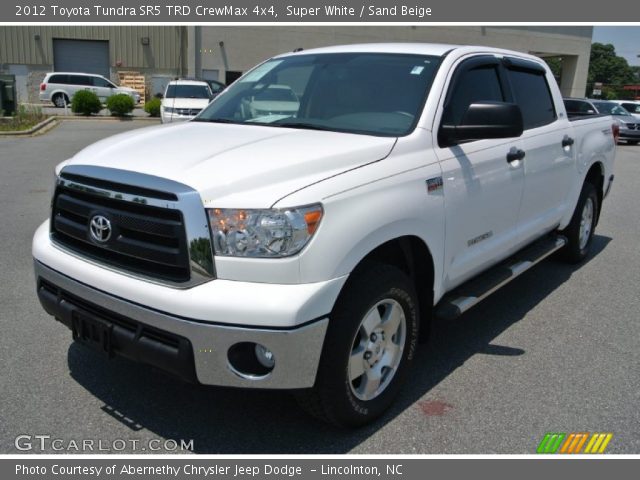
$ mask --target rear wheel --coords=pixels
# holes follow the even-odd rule
[[[55,106],[59,108],[61,108],[68,104],[69,100],[66,94],[59,93],[59,94],[54,95],[54,96],[52,100]]]
[[[300,405],[317,418],[341,426],[359,426],[368,423],[383,413],[392,403],[406,377],[409,366],[413,358],[418,339],[418,311],[415,291],[409,278],[397,268],[380,264],[369,264],[353,274],[335,306],[324,343],[323,352],[314,388],[297,394]]]
[[[562,251],[565,259],[571,263],[577,263],[583,260],[588,255],[592,240],[596,224],[599,206],[597,193],[595,187],[590,183],[585,183],[583,187],[575,210],[570,223],[564,231],[560,232],[569,239],[567,244]]]

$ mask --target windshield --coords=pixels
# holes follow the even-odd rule
[[[624,108],[619,105],[615,103],[609,102],[604,102],[600,103],[595,103],[595,104],[601,114],[606,114],[624,116],[631,116]]]
[[[630,113],[640,113],[640,104],[624,103],[623,102],[622,106],[624,109]]]
[[[186,84],[182,85],[178,84],[171,84],[167,86],[165,98],[204,98],[208,99],[210,96],[210,92],[207,86],[203,85],[194,85]]]
[[[273,126],[338,131],[383,136],[400,136],[408,134],[415,126],[439,63],[439,57],[418,55],[362,53],[341,53],[333,54],[297,55],[268,61],[260,65],[230,86],[199,115],[196,121],[203,121]]]

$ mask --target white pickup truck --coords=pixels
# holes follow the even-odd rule
[[[341,425],[362,425],[380,415],[392,402],[407,377],[413,359],[419,338],[424,338],[433,316],[452,320],[504,284],[557,250],[569,261],[578,262],[587,256],[602,203],[612,184],[616,133],[610,116],[569,119],[553,75],[542,60],[522,53],[490,48],[427,44],[369,44],[326,48],[290,53],[267,60],[236,81],[191,122],[131,131],[93,144],[57,167],[51,217],[35,233],[33,248],[38,296],[45,310],[71,329],[73,338],[106,354],[134,359],[200,384],[294,390],[303,406],[320,418]],[[293,92],[266,110],[255,105],[269,87]]]

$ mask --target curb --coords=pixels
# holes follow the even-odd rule
[[[0,137],[27,137],[45,133],[52,129],[59,124],[59,121],[104,121],[127,122],[135,122],[137,121],[150,122],[154,121],[160,123],[160,117],[123,117],[101,116],[56,116],[58,115],[49,117],[45,120],[27,130],[11,131],[0,131]]]
[[[0,137],[3,136],[14,137],[29,136],[33,135],[37,133],[44,133],[49,130],[53,128],[57,125],[57,117],[50,117],[37,124],[29,129],[25,130],[13,131],[0,131]]]
[[[129,121],[155,121],[160,122],[160,117],[146,117],[128,116],[124,117],[106,116],[102,116],[98,115],[94,116],[90,116],[62,115],[54,115],[53,118],[60,120],[69,120],[92,121],[120,121],[124,122]]]

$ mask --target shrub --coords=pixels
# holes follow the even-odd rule
[[[145,103],[144,109],[146,113],[147,113],[152,117],[159,117],[161,110],[161,100],[158,98],[154,98]]]
[[[111,96],[107,98],[106,105],[112,115],[117,116],[124,116],[132,112],[135,106],[134,101],[129,95],[125,94],[117,94]]]
[[[102,108],[102,105],[98,97],[94,92],[87,90],[80,90],[73,95],[71,106],[72,112],[88,116],[99,113]]]
[[[26,130],[45,120],[48,117],[42,113],[42,109],[39,107],[35,107],[20,105],[16,113],[11,117],[0,124],[0,131],[11,131]],[[0,117],[3,113],[0,109]]]

